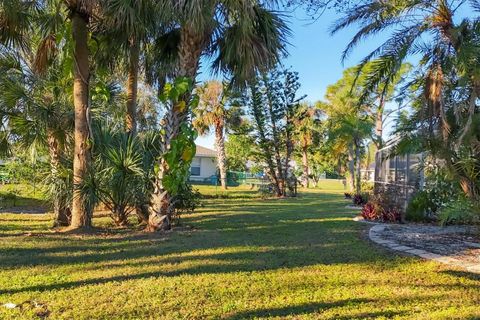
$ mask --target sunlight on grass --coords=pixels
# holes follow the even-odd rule
[[[431,319],[470,318],[480,317],[478,306],[480,277],[432,262],[393,254],[365,240],[366,225],[353,222],[354,212],[346,209],[340,185],[335,191],[304,190],[298,199],[272,200],[228,198],[204,200],[205,206],[196,213],[184,217],[182,222],[194,228],[165,235],[114,233],[80,236],[53,234],[48,231],[51,216],[0,214],[0,303],[34,301],[45,304],[53,319],[107,319],[118,318],[197,319],[306,318],[310,319],[419,318]],[[32,319],[40,311],[31,304],[25,303],[22,310],[0,307],[0,319]],[[106,226],[109,222],[107,217],[94,218]],[[212,188],[201,186],[201,192],[212,192]],[[238,192],[232,188],[228,193]]]

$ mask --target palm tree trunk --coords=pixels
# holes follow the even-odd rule
[[[179,61],[176,73],[176,77],[189,77],[194,83],[198,72],[200,62],[200,58],[206,42],[206,35],[198,32],[194,27],[186,25],[181,27],[180,36],[180,41],[178,49],[178,57]]]
[[[72,209],[72,215],[71,228],[86,228],[91,227],[91,217],[92,209],[86,205],[82,198],[81,192],[79,188],[83,183],[89,169],[91,160],[89,136],[89,121],[88,116],[89,100],[89,56],[87,43],[88,39],[87,21],[78,12],[74,12],[72,16],[72,31],[74,43],[74,86],[73,90],[75,115],[74,144],[73,177],[74,187]]]
[[[476,186],[476,181],[475,181],[468,177],[464,176],[460,176],[459,179],[460,186],[462,190],[467,198],[477,202],[480,200],[480,191]]]
[[[352,145],[349,145],[348,148],[348,166],[349,174],[348,181],[349,189],[352,193],[354,191],[355,187],[355,167],[354,154],[354,150]]]
[[[310,182],[309,176],[309,172],[308,153],[308,148],[305,144],[302,148],[302,155],[303,175],[303,186],[307,188],[309,187],[309,180]]]
[[[285,152],[285,158],[283,172],[283,177],[285,181],[285,185],[292,194],[296,197],[296,182],[293,178],[293,174],[292,176],[289,175],[290,171],[290,162],[294,144],[292,140],[292,133],[293,129],[292,118],[291,112],[287,111],[286,123],[285,138],[286,149]],[[287,195],[286,189],[284,195],[284,196],[288,196]]]
[[[375,131],[376,139],[375,144],[377,148],[377,150],[381,149],[383,146],[383,116],[385,104],[385,100],[383,96],[380,99],[379,105],[376,112]]]
[[[164,178],[168,173],[169,168],[165,159],[162,156],[159,160],[159,170],[154,182],[154,190],[152,194],[150,211],[146,228],[146,232],[154,232],[158,230],[166,230],[170,228],[171,217],[173,208],[171,201],[171,197],[165,189],[163,183]],[[173,138],[178,134],[179,126],[178,122],[179,118],[172,106],[166,112],[164,119],[164,129],[165,131],[162,143],[162,150],[166,153],[170,148],[170,144]]]
[[[217,150],[217,156],[218,166],[220,173],[221,186],[223,190],[227,190],[227,178],[226,161],[226,157],[224,139],[224,126],[222,122],[219,122],[215,127],[215,142]]]
[[[47,136],[47,140],[49,152],[50,162],[50,167],[52,178],[56,180],[59,179],[60,151],[60,146],[58,141],[53,133],[48,129]],[[53,200],[54,223],[54,227],[60,227],[69,226],[71,218],[71,213],[70,208],[64,206],[61,199],[57,194]]]
[[[181,34],[180,43],[178,49],[178,63],[175,74],[175,78],[182,77],[186,77],[195,82],[199,67],[201,55],[204,49],[208,36],[204,33],[198,33],[196,29],[191,26],[185,25],[181,27]],[[171,196],[163,187],[162,180],[168,173],[169,169],[167,164],[164,159],[159,159],[159,172],[155,180],[155,188],[152,198],[152,204],[146,231],[151,232],[161,229],[169,229],[171,225],[171,220],[174,209]],[[175,108],[170,108],[167,112],[164,118],[165,122],[164,153],[170,149],[170,142],[177,137],[181,124],[188,120],[187,112],[189,110],[179,111]],[[192,92],[188,92],[180,98],[188,105]]]
[[[376,138],[374,142],[376,147],[377,152],[375,156],[374,187],[374,192],[376,193],[378,189],[378,185],[377,178],[380,174],[382,165],[380,157],[378,157],[378,151],[383,148],[383,116],[385,104],[385,100],[383,96],[381,96],[378,109],[377,110],[376,115],[375,132]]]
[[[360,194],[361,192],[361,163],[360,144],[359,142],[356,138],[355,140],[355,155],[356,175],[356,179],[355,184],[356,194]]]
[[[139,45],[139,41],[136,39],[132,39],[129,50],[130,52],[130,58],[128,74],[127,89],[127,102],[126,125],[126,130],[133,135],[135,135],[137,130],[137,102],[138,80],[139,56],[140,50]]]

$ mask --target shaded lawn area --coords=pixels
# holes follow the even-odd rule
[[[341,187],[331,191],[324,187],[320,190],[304,192],[298,199],[266,200],[232,197],[228,199],[206,199],[198,212],[184,218],[184,223],[193,226],[161,236],[119,232],[81,236],[46,233],[51,221],[48,215],[0,214],[0,304],[25,302],[22,309],[9,310],[0,305],[0,318],[35,318],[37,313],[51,318],[86,319],[138,318],[165,319],[237,319],[270,318],[359,319],[369,318],[448,319],[455,318],[472,319],[480,317],[480,277],[439,264],[412,257],[398,256],[372,244],[364,238],[368,226],[351,221],[355,213],[346,209]],[[206,186],[202,191],[210,194],[217,192]],[[107,218],[97,218],[96,223],[107,224]]]

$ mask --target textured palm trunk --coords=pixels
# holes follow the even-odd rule
[[[181,33],[180,43],[178,48],[179,60],[176,71],[175,77],[185,77],[190,78],[194,83],[199,69],[200,58],[205,46],[207,34],[198,32],[193,26],[182,26]],[[167,229],[171,227],[172,214],[174,213],[174,205],[172,201],[172,197],[163,186],[162,181],[169,171],[168,165],[164,159],[159,159],[159,171],[155,181],[154,191],[152,197],[152,203],[146,231],[151,232]],[[189,121],[188,117],[187,110],[182,111],[178,108],[173,107],[168,110],[164,118],[165,126],[165,133],[163,145],[163,152],[170,150],[170,142],[176,138],[179,132],[181,124]],[[183,95],[182,99],[188,105],[191,95],[191,91]]]
[[[285,155],[285,159],[283,169],[284,170],[282,175],[285,181],[286,188],[288,188],[288,191],[294,196],[296,196],[296,180],[294,176],[290,174],[290,162],[293,151],[294,144],[292,140],[293,122],[292,116],[290,112],[287,112],[286,121],[286,125],[285,142],[286,146]],[[287,196],[286,189],[283,196]]]
[[[130,134],[135,135],[137,130],[137,102],[138,82],[138,78],[139,60],[140,52],[139,41],[132,38],[129,50],[130,52],[130,57],[128,74],[127,89],[127,102],[126,125],[126,129]]]
[[[353,146],[349,145],[348,148],[348,168],[349,172],[348,183],[349,189],[352,193],[354,191],[355,187],[355,164],[354,157],[355,159]]]
[[[356,194],[360,194],[361,192],[361,163],[360,144],[359,142],[356,138],[355,141],[355,157],[356,173],[355,178],[356,176],[355,186]]]
[[[84,203],[79,188],[83,183],[90,167],[91,157],[90,153],[88,107],[89,103],[89,56],[87,43],[88,39],[87,21],[78,12],[74,12],[72,16],[72,31],[74,43],[74,86],[73,90],[74,102],[74,117],[75,121],[74,136],[73,183],[74,181],[71,228],[86,228],[91,227],[91,219],[92,209]]]
[[[181,28],[180,43],[178,49],[179,61],[176,73],[176,77],[187,77],[195,82],[199,67],[201,55],[207,42],[209,35],[205,33],[199,33],[194,26],[184,26]]]
[[[376,193],[378,189],[378,185],[377,178],[380,174],[382,165],[381,160],[378,156],[378,151],[383,148],[383,116],[385,104],[385,100],[382,95],[380,99],[379,106],[376,113],[375,130],[376,139],[375,137],[375,142],[374,140],[377,152],[375,156],[374,187],[374,192]]]
[[[377,150],[380,150],[383,146],[383,116],[385,105],[385,101],[383,97],[380,98],[379,106],[377,109],[376,113],[375,126],[375,131],[376,139],[375,144],[377,148]]]
[[[223,121],[220,121],[215,127],[215,142],[217,150],[217,154],[218,166],[220,174],[221,186],[223,190],[227,190],[227,177],[226,162],[226,158],[224,138],[224,128]]]
[[[476,202],[480,200],[480,191],[476,185],[476,181],[464,176],[460,176],[459,180],[461,188],[464,193],[466,197]]]
[[[432,110],[432,116],[440,118],[440,129],[442,136],[444,146],[448,148],[448,141],[451,129],[446,117],[443,100],[444,76],[443,70],[441,65],[437,64],[430,70],[426,80],[426,85],[425,92],[426,98]]]
[[[47,139],[50,161],[50,167],[52,178],[56,180],[59,179],[59,170],[61,153],[60,149],[60,145],[57,139],[53,133],[48,129],[47,135]],[[65,207],[61,198],[57,195],[53,200],[54,223],[54,227],[61,227],[70,225],[71,216],[71,212],[69,207]]]
[[[308,153],[308,148],[305,144],[302,148],[302,155],[303,175],[303,186],[307,188],[309,187],[309,180],[310,182],[309,176],[309,172]]]
[[[281,197],[286,195],[286,177],[284,176],[284,172],[281,159],[281,154],[280,150],[279,137],[278,130],[275,122],[274,117],[273,107],[269,101],[268,106],[268,110],[270,115],[269,117],[271,121],[270,125],[272,129],[273,147],[273,152],[276,166],[275,171],[278,183],[278,187],[281,193],[277,196]]]
[[[150,211],[146,228],[146,232],[154,232],[158,230],[168,230],[171,226],[171,218],[173,211],[173,206],[171,202],[171,197],[165,189],[163,183],[164,178],[168,173],[169,168],[167,163],[162,156],[159,160],[159,168],[157,176],[154,183],[154,191],[152,195]],[[170,144],[172,140],[178,133],[179,124],[178,126],[179,118],[173,108],[169,108],[164,117],[164,135],[162,143],[162,149],[165,154],[170,148]]]

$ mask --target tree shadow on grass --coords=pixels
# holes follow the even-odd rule
[[[333,201],[341,197],[322,194],[321,196],[309,195],[293,205],[285,202],[263,203],[257,205],[251,202],[241,206],[231,206],[222,213],[199,216],[189,215],[184,219],[200,229],[186,232],[174,232],[168,235],[134,235],[124,234],[112,237],[89,236],[84,239],[74,238],[70,236],[46,235],[39,237],[24,237],[18,240],[21,245],[8,246],[9,239],[5,239],[5,245],[0,242],[0,269],[17,269],[27,266],[72,266],[81,265],[80,270],[101,270],[107,267],[111,276],[77,281],[38,285],[14,289],[0,288],[0,293],[11,293],[75,288],[77,286],[152,277],[171,277],[183,274],[214,274],[271,270],[318,265],[348,264],[352,263],[370,265],[374,268],[395,267],[396,257],[370,247],[367,242],[359,241],[359,234],[365,226],[346,220],[351,214],[346,212],[341,201]],[[141,268],[151,268],[152,264],[158,267],[158,271],[141,272],[125,276],[120,269],[126,267]],[[162,270],[162,265],[179,265],[172,271]],[[325,199],[333,202],[323,206]],[[376,264],[380,259],[383,263],[380,267]]]
[[[359,304],[376,302],[372,299],[348,299],[332,302],[314,302],[305,304],[275,308],[269,308],[252,310],[236,313],[232,315],[227,315],[221,318],[224,319],[235,320],[238,319],[251,319],[261,317],[276,317],[297,316],[315,313],[320,313],[329,309],[347,306],[354,306]]]
[[[166,238],[133,237],[106,239],[71,240],[67,237],[50,237],[46,234],[43,238],[29,237],[22,241],[35,242],[35,245],[0,248],[0,268],[16,268],[24,266],[47,265],[55,266],[119,261],[123,264],[129,264],[125,260],[137,260],[145,257],[173,255],[178,255],[181,261],[183,254],[195,251],[199,251],[198,259],[202,259],[203,250],[226,250],[239,247],[269,248],[262,252],[234,253],[218,257],[224,261],[247,260],[256,260],[258,254],[273,257],[273,268],[283,264],[274,263],[280,260],[291,266],[300,266],[319,263],[334,263],[371,262],[375,260],[374,256],[357,252],[356,248],[349,242],[357,240],[358,229],[346,226],[344,221],[321,221],[296,223],[293,230],[290,222],[272,224],[268,226],[251,222],[250,227],[242,227],[237,224],[228,224],[224,230],[199,230],[184,234],[176,234],[172,237]],[[330,231],[316,234],[315,225],[323,225],[321,229]]]
[[[446,271],[442,271],[442,273],[452,276],[460,278],[466,278],[471,280],[478,281],[480,282],[480,274],[466,271],[448,270],[444,270]],[[480,286],[479,289],[480,291]]]

